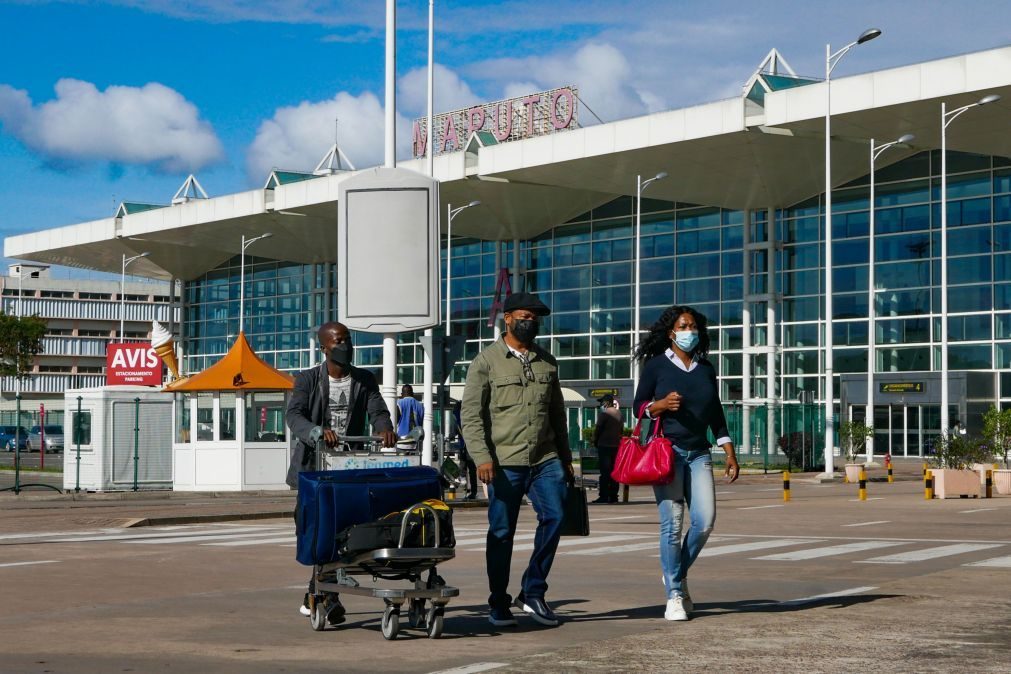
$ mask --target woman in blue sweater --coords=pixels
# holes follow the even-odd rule
[[[731,483],[738,478],[739,468],[720,399],[715,370],[706,358],[710,344],[706,317],[690,307],[674,305],[665,311],[636,348],[634,358],[641,363],[641,376],[635,395],[634,409],[638,412],[645,406],[649,418],[660,417],[664,434],[673,443],[675,476],[671,483],[653,487],[660,517],[660,557],[667,600],[665,618],[672,621],[686,620],[693,607],[686,580],[687,571],[698,556],[711,533],[715,520],[715,490],[709,439],[706,431],[711,431],[726,455],[726,475]],[[690,512],[690,529],[683,537],[685,504]]]

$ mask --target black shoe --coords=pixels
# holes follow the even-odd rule
[[[346,618],[346,610],[336,595],[334,595],[332,604],[327,614],[327,624],[333,626],[345,622]]]
[[[516,626],[517,622],[515,618],[512,614],[508,605],[500,607],[491,607],[489,614],[489,622],[494,626],[501,627],[512,626]]]
[[[551,609],[546,603],[543,598],[526,598],[521,592],[515,601],[516,607],[528,614],[536,621],[547,626],[558,626],[560,621]]]
[[[618,498],[619,497],[610,497],[607,499],[607,503],[612,504],[616,504],[620,502]]]
[[[599,497],[590,502],[593,504],[604,504],[611,503],[610,499],[604,496],[597,496]]]

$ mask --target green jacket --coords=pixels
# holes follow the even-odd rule
[[[566,416],[556,361],[547,351],[535,345],[530,349],[529,354],[534,381],[527,381],[522,364],[512,353],[503,338],[478,354],[469,367],[461,408],[462,431],[468,451],[477,465],[493,461],[500,466],[521,466],[536,465],[558,456],[565,463],[571,462]]]

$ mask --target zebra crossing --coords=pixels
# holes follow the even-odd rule
[[[731,556],[754,563],[794,563],[831,558],[863,564],[911,565],[941,559],[966,567],[1011,569],[1011,541],[986,542],[874,537],[792,536],[782,537],[738,534],[712,535],[700,556],[705,557]],[[293,523],[255,524],[223,523],[161,527],[127,530],[115,528],[63,533],[0,535],[0,546],[70,543],[108,543],[144,546],[182,545],[229,549],[262,546],[295,547],[296,540]],[[656,532],[644,531],[600,530],[587,537],[565,537],[559,544],[558,557],[575,557],[634,554],[658,557]],[[484,553],[486,530],[478,527],[457,527],[457,555],[480,554]],[[532,551],[535,534],[530,530],[521,530],[516,533],[514,552]],[[616,521],[611,527],[621,527]]]

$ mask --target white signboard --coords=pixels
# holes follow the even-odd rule
[[[324,456],[325,467],[321,470],[348,470],[353,469],[394,468],[421,466],[421,458],[419,454],[405,455],[399,455],[394,453],[386,454],[356,454],[341,452],[327,452]]]
[[[438,181],[416,172],[397,168],[375,168],[351,177],[340,184],[338,198],[338,317],[349,329],[377,333],[391,333],[423,329],[435,326],[440,322],[441,287],[439,281],[439,198]]]

